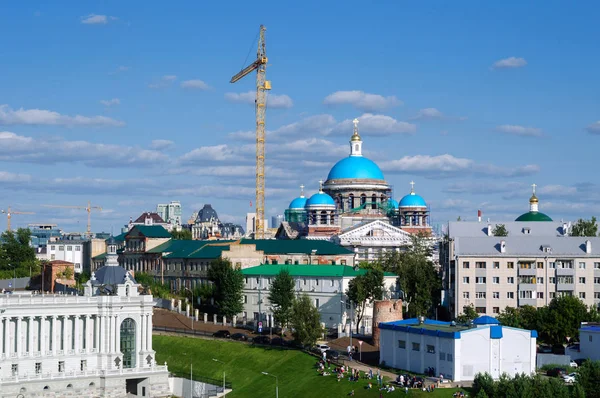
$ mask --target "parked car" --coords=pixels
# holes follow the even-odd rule
[[[552,347],[550,346],[545,346],[541,345],[539,346],[538,347],[538,353],[552,353]]]
[[[585,358],[578,358],[580,359],[575,359],[574,362],[579,366],[580,366],[589,359]]]
[[[555,368],[549,369],[546,374],[550,377],[557,377],[562,376],[567,374],[565,368],[561,368],[557,367]]]
[[[578,366],[578,364],[573,360],[571,360],[569,364],[569,366],[573,368],[577,368]]]
[[[317,344],[315,347],[322,353],[327,351],[331,349],[330,348],[328,345],[324,344]]]
[[[271,345],[282,346],[287,346],[290,344],[286,340],[280,337],[275,337],[271,339]]]
[[[235,333],[230,336],[230,337],[232,340],[241,341],[248,341],[248,337],[246,334],[242,333]]]
[[[564,375],[562,376],[565,383],[572,383],[576,382],[576,378],[577,374],[575,373],[570,373],[572,374]]]
[[[267,336],[264,336],[260,335],[262,336],[257,336],[252,339],[252,342],[255,344],[270,344],[271,339]]]
[[[329,358],[331,360],[338,360],[340,355],[340,354],[338,351],[329,349],[331,350],[327,350],[327,358]]]
[[[231,334],[228,330],[219,330],[213,334],[213,337],[222,338],[230,338]]]

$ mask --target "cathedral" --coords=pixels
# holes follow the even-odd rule
[[[369,261],[377,258],[386,250],[396,250],[410,243],[410,234],[422,233],[430,236],[429,210],[425,200],[415,192],[413,181],[409,193],[398,202],[393,199],[393,191],[377,164],[362,154],[363,143],[358,130],[358,120],[355,118],[353,134],[350,139],[350,151],[349,156],[338,161],[331,169],[326,180],[319,182],[319,191],[306,198],[303,185],[300,196],[292,200],[285,212],[285,219],[275,236],[279,239],[326,239],[354,249],[359,259]]]

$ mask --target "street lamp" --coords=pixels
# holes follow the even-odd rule
[[[351,300],[347,300],[350,302],[350,308],[351,312],[350,316],[350,346],[353,347],[352,344],[352,330],[353,312],[353,304]],[[341,302],[342,304],[346,304],[346,302],[342,301]]]
[[[194,303],[193,299],[194,299],[193,291],[186,287],[183,288],[191,293],[191,315],[192,317],[191,324],[192,332],[194,329],[194,318],[195,312]]]
[[[278,398],[278,377],[275,375],[271,374],[267,372],[260,372],[264,375],[270,376],[275,378],[276,380],[276,398]]]
[[[193,383],[194,385],[193,376],[193,365],[192,358],[190,355],[190,398],[193,398]],[[183,353],[183,355],[187,356],[187,353]]]
[[[226,364],[224,362],[214,358],[212,360],[216,362],[218,362],[222,364],[223,366],[223,393],[225,393],[226,382],[225,381],[226,374],[225,373],[225,366]]]

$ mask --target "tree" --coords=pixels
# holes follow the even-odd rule
[[[587,360],[578,369],[577,384],[581,385],[584,391],[587,398],[600,398],[600,361],[591,361]]]
[[[346,292],[346,294],[355,308],[354,316],[356,317],[356,321],[357,335],[359,332],[359,326],[364,315],[367,303],[371,303],[375,300],[380,300],[383,298],[384,286],[384,273],[379,269],[373,268],[367,270],[366,273],[357,276],[349,282],[349,286]]]
[[[312,301],[306,293],[305,293],[294,300],[291,316],[291,324],[293,328],[293,335],[295,340],[305,346],[313,346],[321,336],[324,331],[320,321],[320,314],[317,308],[313,305]]]
[[[243,299],[244,277],[240,269],[232,267],[230,261],[225,259],[220,258],[212,261],[208,273],[208,278],[215,284],[215,294],[214,292],[215,304],[217,305],[219,314],[231,318],[243,311]]]
[[[508,236],[508,230],[507,230],[505,225],[503,224],[497,224],[492,231],[493,235],[499,237],[504,237]]]
[[[491,375],[487,373],[477,373],[474,378],[472,386],[472,393],[477,395],[480,391],[484,391],[485,395],[482,396],[496,397],[496,385]]]
[[[176,230],[171,231],[171,235],[173,239],[178,240],[192,240],[192,234],[190,230],[186,229],[183,229],[178,231]]]
[[[378,266],[384,271],[392,272],[398,276],[398,283],[403,294],[403,301],[406,311],[407,317],[423,315],[428,316],[435,316],[434,311],[440,301],[440,295],[442,283],[441,278],[431,259],[431,249],[424,237],[413,235],[411,245],[404,251],[388,253],[380,260]]]
[[[31,230],[20,228],[16,231],[6,231],[1,234],[0,239],[0,278],[27,277],[31,274],[36,275],[40,273],[40,263],[36,258],[34,248],[30,246],[31,234]]]
[[[465,306],[463,308],[463,313],[456,318],[456,322],[460,324],[467,324],[478,317],[478,313],[477,313],[473,304],[469,304],[471,305]]]
[[[271,308],[275,321],[285,327],[287,327],[290,321],[294,299],[294,294],[295,282],[291,275],[287,269],[282,269],[274,278],[268,295],[268,299],[271,304]]]
[[[573,338],[577,336],[580,325],[580,323],[588,318],[588,308],[582,301],[575,297],[571,296],[562,296],[552,300],[548,306],[538,309],[539,329],[541,340],[553,345],[567,344],[567,337]]]
[[[589,220],[579,219],[572,227],[570,236],[587,237],[596,237],[598,234],[598,227],[596,223],[596,217],[593,217]]]

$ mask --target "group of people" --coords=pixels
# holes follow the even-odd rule
[[[453,394],[453,397],[456,398],[465,398],[465,393],[461,391],[458,391]]]
[[[400,386],[406,387],[409,388],[419,388],[419,389],[423,388],[423,380],[422,378],[418,378],[414,375],[412,378],[408,375],[398,375],[396,378],[395,382]]]

